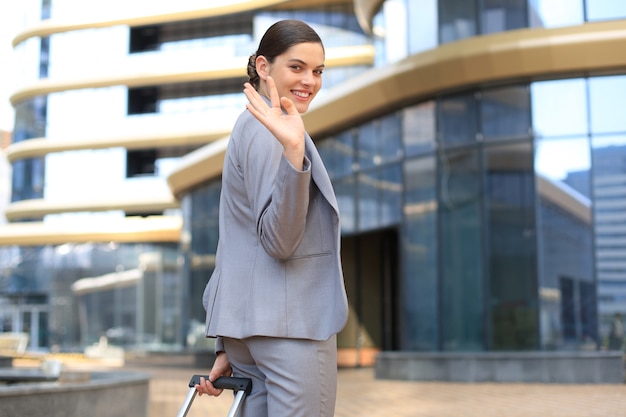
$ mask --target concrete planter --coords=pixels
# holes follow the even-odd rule
[[[375,378],[420,381],[483,382],[526,382],[555,383],[624,383],[624,355],[619,352],[487,352],[465,353],[433,352],[382,352],[377,355],[375,366]]]
[[[0,402],[2,406],[2,416],[7,417],[37,416],[56,417],[82,416],[97,417],[147,417],[149,406],[149,376],[137,373],[111,372],[91,372],[80,375],[71,373],[65,383],[62,378],[59,382],[9,385],[0,387]]]

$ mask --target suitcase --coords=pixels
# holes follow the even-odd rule
[[[245,396],[250,394],[252,387],[252,381],[248,378],[226,377],[220,377],[211,383],[217,388],[233,390],[235,394],[234,402],[229,412],[228,417],[236,417],[241,403]],[[194,375],[189,382],[189,390],[184,403],[176,417],[184,417],[186,416],[197,393],[195,385],[200,383],[200,377],[203,375]],[[208,375],[203,377],[208,380]]]

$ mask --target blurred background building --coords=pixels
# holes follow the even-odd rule
[[[201,295],[212,270],[218,236],[217,219],[222,161],[230,129],[246,103],[242,91],[247,60],[265,29],[278,19],[295,18],[310,23],[324,39],[327,57],[323,89],[304,119],[334,182],[342,216],[344,270],[351,308],[350,322],[338,339],[342,365],[372,365],[377,351],[442,352],[573,351],[604,349],[614,312],[626,312],[626,3],[620,0],[381,0],[131,1],[24,0],[18,3],[26,26],[14,37],[19,79],[11,99],[16,112],[13,142],[6,151],[12,168],[11,202],[5,213],[9,224],[0,225],[0,330],[28,332],[32,349],[80,350],[104,336],[128,349],[181,350],[205,348]]]

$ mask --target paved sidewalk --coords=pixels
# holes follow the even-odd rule
[[[419,382],[375,380],[372,368],[339,369],[338,398],[335,417],[626,417],[626,384],[604,385],[509,384],[495,383],[468,384],[462,383]],[[183,403],[188,391],[187,385],[193,373],[207,373],[206,369],[194,368],[192,358],[183,356],[163,356],[159,358],[129,360],[124,369],[149,373],[152,377],[150,384],[150,417],[175,417]],[[232,403],[232,396],[227,393],[217,398],[203,396],[196,398],[187,417],[225,417]]]

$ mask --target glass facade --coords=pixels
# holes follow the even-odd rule
[[[318,147],[336,188],[342,216],[342,229],[346,246],[344,265],[354,300],[360,297],[358,277],[354,283],[352,275],[363,275],[357,264],[349,267],[355,248],[351,237],[391,228],[398,231],[398,273],[394,296],[400,312],[391,344],[403,350],[487,351],[579,349],[592,343],[599,347],[608,329],[597,325],[599,318],[607,327],[614,308],[605,302],[599,312],[596,306],[596,282],[604,301],[603,288],[614,287],[622,269],[615,265],[621,256],[617,229],[612,228],[613,240],[603,230],[621,223],[617,211],[626,201],[615,188],[621,164],[624,128],[620,119],[592,117],[609,106],[620,109],[621,87],[626,75],[536,82],[452,94],[410,106],[318,141]],[[611,151],[615,164],[603,159],[602,168],[592,170],[592,151],[596,159]],[[357,331],[349,326],[340,340],[358,340]],[[203,207],[216,211],[218,195]],[[606,283],[603,274],[611,274],[612,280]]]
[[[69,351],[98,342],[100,336],[107,336],[112,344],[126,346],[182,346],[182,321],[177,267],[178,246],[170,244],[91,244],[68,244],[53,246],[2,248],[3,271],[0,277],[0,331],[28,333],[32,350],[55,348]]]
[[[618,0],[411,0],[395,0],[401,2],[406,22],[412,22],[407,27],[408,48],[410,54],[415,54],[442,44],[481,35],[497,33],[517,29],[539,27],[550,28],[579,25],[588,22],[622,19],[626,18],[626,4]]]
[[[590,132],[585,121],[592,117],[587,108],[589,86],[614,81],[613,95],[618,98],[621,76],[539,82],[486,89],[448,95],[403,109],[318,142],[340,197],[343,212],[349,213],[344,235],[392,227],[400,230],[399,249],[401,266],[396,297],[401,307],[399,348],[404,350],[493,351],[582,348],[591,342],[600,344],[595,296],[594,252],[593,205],[589,192],[591,171]],[[384,165],[383,146],[376,145],[376,126],[386,125],[385,133],[377,135],[388,143],[401,142],[402,154],[390,152],[390,167],[402,165],[401,181],[376,181],[370,173],[373,166]],[[387,203],[389,222],[376,222],[375,196]],[[581,115],[574,121],[562,113],[565,103]],[[386,194],[391,187],[398,195]]]

